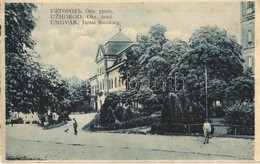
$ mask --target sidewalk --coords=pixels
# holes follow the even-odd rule
[[[104,132],[113,133],[130,134],[135,134],[152,135],[166,135],[183,136],[195,136],[200,137],[204,136],[202,134],[190,133],[191,134],[183,133],[172,133],[156,134],[150,133],[151,127],[149,126],[145,126],[143,127],[139,127],[127,129],[123,129],[107,131],[101,131]],[[221,133],[217,134],[214,133],[213,135],[213,139],[214,137],[225,138],[237,138],[248,139],[252,139],[256,138],[254,136],[246,135],[230,135]]]

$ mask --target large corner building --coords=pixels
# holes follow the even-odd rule
[[[126,90],[126,86],[119,72],[120,67],[125,64],[126,56],[127,51],[134,46],[138,45],[131,40],[119,30],[120,31],[116,34],[103,45],[99,45],[97,51],[95,60],[97,67],[96,75],[90,78],[91,92],[91,100],[90,102],[92,107],[97,110],[100,110],[102,104],[103,104],[108,93],[117,93],[122,92]]]
[[[250,67],[254,70],[254,58],[255,51],[254,53],[255,47],[255,3],[252,1],[249,1],[245,2],[241,2],[241,37],[242,53],[245,61],[244,64],[244,68],[246,68]]]

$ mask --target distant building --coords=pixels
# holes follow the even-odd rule
[[[95,61],[97,65],[97,70],[95,75],[89,79],[91,88],[91,99],[90,104],[94,109],[99,110],[104,102],[106,97],[110,93],[117,93],[122,92],[126,90],[126,86],[119,72],[120,67],[124,65],[127,58],[126,57],[127,50],[131,49],[132,47],[138,44],[132,41],[125,35],[120,31],[116,34],[103,45],[99,45],[97,52]]]
[[[242,53],[245,61],[244,65],[244,69],[245,68],[251,67],[254,71],[254,64],[255,64],[254,60],[255,56],[254,58],[255,51],[254,53],[255,47],[255,4],[253,1],[250,1],[246,2],[241,2],[241,37]]]

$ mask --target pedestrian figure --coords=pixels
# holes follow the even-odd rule
[[[208,145],[209,141],[209,135],[211,131],[211,125],[207,119],[203,125],[204,137],[204,143],[202,144],[206,144],[207,143]]]
[[[73,119],[74,123],[73,121],[74,134],[77,135],[77,125],[78,127],[76,119],[74,117]]]

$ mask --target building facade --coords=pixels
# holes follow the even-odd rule
[[[122,92],[126,90],[126,86],[119,72],[120,67],[124,65],[126,60],[126,54],[128,50],[137,45],[138,44],[132,41],[125,35],[120,31],[116,34],[103,45],[99,45],[98,48],[95,61],[97,65],[97,70],[95,75],[89,79],[91,88],[91,99],[90,104],[94,109],[99,110],[104,102],[106,97],[110,93],[117,93]]]
[[[241,2],[241,37],[242,53],[245,61],[244,64],[244,68],[246,68],[251,67],[254,71],[255,58],[254,54],[255,54],[255,13],[255,3],[251,1],[246,1],[248,2]]]

